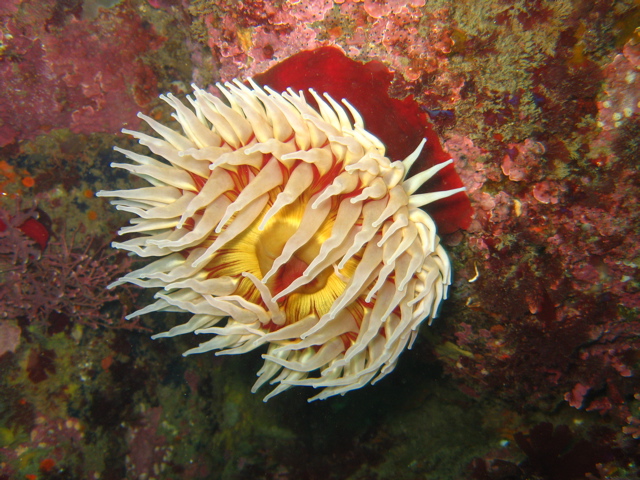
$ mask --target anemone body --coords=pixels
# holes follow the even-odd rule
[[[243,353],[262,348],[264,362],[252,391],[267,383],[276,385],[265,400],[293,386],[309,386],[321,389],[310,401],[341,394],[375,381],[392,371],[402,351],[411,346],[421,322],[434,317],[451,281],[451,268],[431,218],[420,207],[463,189],[416,195],[415,190],[450,162],[442,163],[408,179],[406,174],[423,147],[424,140],[408,158],[394,162],[385,156],[384,144],[366,130],[360,114],[343,99],[342,104],[312,91],[278,93],[250,82],[246,85],[237,81],[218,86],[220,97],[195,87],[189,108],[171,94],[161,97],[176,110],[174,116],[181,132],[139,114],[160,137],[124,130],[155,154],[154,158],[118,148],[131,162],[111,164],[146,179],[151,186],[138,189],[99,192],[97,196],[112,197],[115,208],[137,215],[118,233],[139,235],[112,246],[155,260],[113,283],[110,288],[126,282],[159,290],[154,303],[133,313],[130,317],[158,311],[175,311],[193,314],[188,322],[153,337],[157,338],[192,333],[213,336],[183,355],[215,351],[217,355]]]

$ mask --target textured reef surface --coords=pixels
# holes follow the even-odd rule
[[[479,2],[407,0],[253,0],[244,2],[195,0],[6,0],[0,3],[0,302],[0,479],[408,479],[551,480],[640,478],[640,208],[640,5],[634,0],[494,0]],[[105,286],[140,264],[108,247],[128,215],[114,211],[95,191],[144,185],[108,167],[121,159],[111,146],[137,150],[136,142],[119,133],[120,128],[143,129],[136,112],[170,124],[170,108],[156,97],[164,91],[184,98],[193,81],[201,87],[260,75],[298,51],[334,46],[359,63],[375,60],[389,80],[388,94],[400,102],[411,96],[433,125],[433,142],[452,158],[472,204],[469,216],[440,231],[455,272],[450,294],[432,327],[423,326],[412,350],[404,352],[395,371],[380,383],[327,401],[306,404],[306,392],[288,391],[266,404],[249,390],[261,362],[260,355],[181,357],[198,339],[150,340],[150,334],[185,321],[171,312],[128,321],[123,316],[150,302],[151,295],[131,286],[106,291]],[[384,101],[370,107],[385,116]]]

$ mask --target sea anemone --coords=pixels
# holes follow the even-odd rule
[[[194,98],[188,97],[191,109],[171,94],[160,97],[173,108],[182,133],[142,114],[138,115],[162,138],[124,129],[160,159],[116,148],[134,163],[112,163],[146,180],[153,186],[136,189],[98,192],[99,197],[114,197],[115,208],[138,215],[118,233],[142,235],[113,245],[142,257],[160,257],[112,284],[111,288],[127,282],[143,287],[160,288],[153,303],[128,317],[159,311],[190,312],[190,320],[152,338],[169,337],[189,333],[215,335],[211,339],[184,353],[242,354],[265,346],[264,362],[252,391],[267,383],[276,385],[264,401],[293,386],[309,386],[323,389],[309,400],[322,399],[373,383],[393,370],[402,351],[411,345],[423,320],[434,318],[451,282],[451,267],[430,216],[419,207],[462,191],[463,187],[445,191],[417,194],[416,189],[453,161],[442,162],[407,179],[407,173],[425,145],[425,139],[404,160],[392,161],[386,157],[384,143],[367,131],[360,113],[344,99],[340,102],[313,90],[278,92],[250,81],[217,84],[221,98],[194,86]]]

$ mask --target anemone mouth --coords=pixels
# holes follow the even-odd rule
[[[99,192],[97,196],[112,197],[115,208],[138,215],[118,233],[137,233],[141,236],[112,245],[156,260],[116,281],[111,288],[126,282],[157,289],[156,302],[133,313],[130,317],[157,311],[190,312],[191,320],[153,337],[158,338],[190,333],[214,335],[184,355],[215,350],[219,354],[240,354],[267,345],[264,364],[253,391],[268,382],[276,386],[265,400],[295,385],[322,388],[311,400],[342,394],[376,380],[392,371],[401,352],[412,344],[421,321],[434,316],[451,280],[450,264],[436,234],[433,220],[419,207],[464,189],[415,195],[415,190],[452,161],[448,161],[407,179],[407,173],[423,147],[424,140],[407,159],[391,162],[380,140],[365,130],[361,116],[350,104],[309,90],[314,106],[308,103],[303,92],[286,91],[281,94],[249,81],[248,86],[238,81],[217,86],[224,100],[194,86],[194,98],[188,98],[192,110],[170,94],[161,98],[173,107],[182,133],[139,114],[161,138],[126,130],[154,154],[155,158],[116,148],[134,163],[112,163],[149,181],[150,188]]]

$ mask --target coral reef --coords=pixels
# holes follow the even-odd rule
[[[139,330],[117,329],[121,318],[114,303],[108,303],[102,322],[89,314],[86,325],[50,319],[0,321],[0,479],[79,479],[162,478],[457,479],[478,478],[483,480],[579,478],[615,480],[640,478],[637,455],[640,418],[639,349],[640,269],[637,160],[640,156],[638,96],[640,6],[633,0],[493,0],[482,2],[399,0],[255,0],[244,2],[197,0],[8,0],[0,3],[0,81],[7,92],[0,101],[0,197],[3,211],[15,213],[10,233],[23,242],[20,257],[33,272],[45,255],[78,260],[87,245],[82,233],[65,258],[60,235],[83,224],[97,246],[109,240],[123,220],[91,193],[103,188],[133,188],[128,179],[109,172],[112,145],[136,149],[127,139],[113,135],[123,125],[140,129],[135,113],[141,109],[154,119],[171,122],[167,109],[155,100],[157,91],[185,95],[192,80],[204,88],[219,81],[256,76],[300,50],[332,45],[363,64],[374,60],[391,73],[389,94],[400,102],[411,95],[428,117],[467,189],[474,213],[469,226],[442,236],[455,267],[450,297],[432,328],[422,329],[411,351],[404,354],[394,374],[367,390],[311,406],[291,391],[265,406],[249,392],[256,359],[195,356],[183,360],[179,353],[197,345],[187,339],[158,345]],[[44,248],[22,228],[26,213],[6,203],[17,199],[41,206],[52,218],[52,234]],[[172,312],[144,321],[154,331],[179,321]],[[8,299],[15,315],[28,315],[20,302]],[[2,263],[13,267],[13,252],[3,252]],[[110,297],[96,289],[91,293],[98,302]]]

